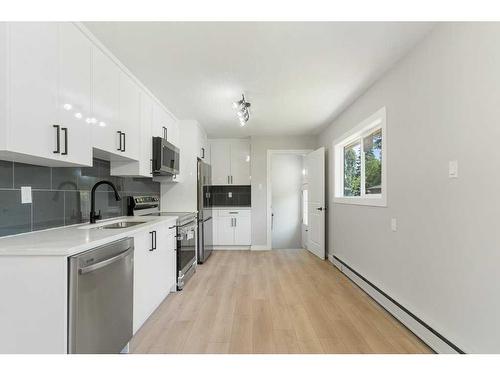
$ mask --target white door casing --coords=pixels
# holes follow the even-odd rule
[[[325,215],[326,211],[325,200],[325,149],[322,147],[306,155],[305,161],[309,192],[308,217],[308,250],[322,259],[325,259]]]

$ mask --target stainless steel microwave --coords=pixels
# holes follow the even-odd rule
[[[153,137],[152,148],[152,155],[153,159],[152,161],[153,175],[174,175],[179,174],[179,149],[164,138],[160,137]]]

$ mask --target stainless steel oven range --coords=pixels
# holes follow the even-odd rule
[[[197,212],[162,212],[159,208],[159,198],[154,196],[129,196],[127,199],[128,215],[139,216],[177,216],[176,229],[177,227],[177,245],[176,249],[177,267],[177,290],[182,290],[185,284],[196,271],[198,243],[197,233],[198,223]]]

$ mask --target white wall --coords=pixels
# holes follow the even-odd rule
[[[161,183],[161,207],[162,211],[179,212],[193,212],[197,210],[197,158],[201,147],[200,142],[201,134],[206,138],[206,134],[198,122],[194,120],[179,121],[180,143],[180,170],[181,182],[175,183]]]
[[[500,352],[500,274],[497,269],[500,264],[500,185],[498,143],[500,136],[500,23],[458,23],[440,25],[413,51],[374,85],[318,136],[318,143],[328,148],[328,182],[332,182],[332,141],[384,105],[387,109],[388,179],[388,208],[336,204],[332,203],[332,185],[328,186],[330,205],[328,249],[466,352]],[[449,160],[458,160],[459,179],[448,179],[448,164]],[[390,232],[391,217],[398,218],[398,232]]]
[[[287,136],[281,137],[255,136],[251,138],[251,181],[252,185],[251,189],[252,211],[252,246],[267,246],[267,150],[280,150],[287,149],[291,150],[314,149],[316,145],[316,136]]]
[[[303,156],[295,154],[273,154],[271,157],[271,197],[272,211],[274,215],[274,222],[272,234],[272,249],[297,249],[302,247],[302,231],[301,202],[303,175],[302,176],[303,162]]]

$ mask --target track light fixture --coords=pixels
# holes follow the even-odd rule
[[[245,126],[249,119],[249,108],[252,104],[245,100],[244,94],[242,94],[242,99],[238,101],[233,103],[233,108],[237,110],[237,115],[239,119],[240,123],[240,126]]]

